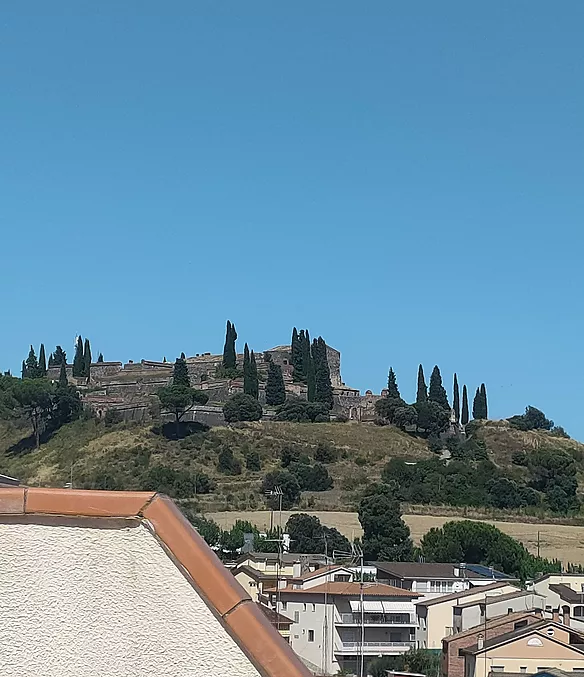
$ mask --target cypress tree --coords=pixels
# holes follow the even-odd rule
[[[44,378],[47,374],[47,366],[46,361],[45,348],[43,343],[41,343],[39,353],[39,375]]]
[[[226,336],[223,354],[223,367],[227,370],[234,370],[236,367],[237,358],[235,345],[237,337],[237,333],[234,325],[228,319],[226,330]]]
[[[477,387],[473,401],[473,407],[472,409],[473,419],[481,419],[482,417],[481,415],[482,411],[480,391],[478,387]]]
[[[295,326],[292,333],[291,348],[291,361],[293,368],[293,378],[295,382],[302,382],[303,378],[302,349],[301,339]]]
[[[187,365],[186,360],[181,357],[176,359],[174,366],[173,373],[173,380],[172,385],[177,386],[181,386],[190,387],[190,379]]]
[[[459,423],[460,419],[460,397],[459,386],[456,372],[454,375],[453,396],[453,407],[455,414],[456,422]]]
[[[462,402],[461,421],[462,425],[468,424],[469,420],[469,408],[467,390],[467,386],[463,384],[462,398]]]
[[[387,397],[390,398],[401,399],[401,397],[398,386],[397,382],[396,375],[392,367],[390,367],[388,377],[388,392]]]
[[[83,373],[82,375],[88,379],[90,378],[90,374],[92,359],[90,343],[89,339],[86,338],[84,343],[83,366]]]
[[[268,369],[266,388],[266,403],[271,406],[277,406],[284,403],[286,398],[285,386],[281,367],[272,361],[270,361]]]
[[[66,371],[66,366],[64,362],[62,362],[60,366],[60,372],[58,384],[59,388],[63,389],[68,387],[68,381]]]
[[[187,361],[186,360],[186,356],[184,352],[181,352],[180,359]]]
[[[326,352],[326,344],[323,338],[319,337],[317,341],[317,349],[318,361],[315,367],[316,384],[315,401],[326,403],[331,409],[334,403],[333,396],[333,391],[330,376],[330,372]]]
[[[259,399],[259,382],[257,365],[255,355],[253,350],[251,351],[250,366],[251,382],[252,390],[250,393],[256,400]]]
[[[99,363],[103,363],[104,362],[104,358],[102,353],[100,352],[98,356],[97,362]]]
[[[26,364],[24,360],[22,361],[21,374],[21,378],[23,379],[27,378],[26,368]]]
[[[433,370],[431,375],[428,395],[428,399],[438,404],[444,408],[450,409],[446,391],[442,383],[441,373],[437,365],[436,365]]]
[[[306,370],[307,399],[311,402],[316,401],[316,372],[318,361],[318,352],[317,341],[315,338],[311,345],[308,353],[305,357]]]
[[[480,389],[481,401],[482,411],[481,409],[482,416],[486,421],[488,418],[488,408],[486,388],[484,383],[482,383]]]
[[[427,388],[424,376],[423,368],[421,364],[420,364],[418,369],[417,388],[416,403],[422,403],[427,401],[428,397]]]
[[[81,336],[78,336],[76,346],[76,350],[73,365],[73,369],[72,373],[74,377],[79,378],[83,376],[84,370],[83,340]]]
[[[243,367],[244,389],[244,393],[248,395],[252,395],[253,388],[252,381],[251,362],[250,357],[250,353],[247,342],[245,343],[244,350]]]
[[[26,361],[26,378],[33,379],[40,378],[41,375],[37,358],[34,350],[32,344],[30,347],[29,355]]]

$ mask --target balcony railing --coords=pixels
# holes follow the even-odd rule
[[[376,614],[366,613],[363,617],[363,624],[368,625],[416,625],[413,615],[407,614]],[[361,625],[361,613],[342,613],[336,623],[339,625]]]
[[[336,651],[339,653],[359,653],[362,645],[364,653],[388,653],[393,651],[406,651],[416,646],[416,641],[385,642],[381,641],[377,642],[353,642],[339,642]]]

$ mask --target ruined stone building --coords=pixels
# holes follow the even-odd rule
[[[91,365],[90,378],[73,378],[73,364],[66,365],[67,375],[70,381],[78,386],[83,398],[84,404],[94,410],[99,417],[103,417],[108,410],[116,410],[125,420],[147,420],[158,412],[157,391],[171,382],[174,363],[146,360],[139,362],[98,362]],[[217,375],[222,363],[222,354],[203,353],[186,358],[190,378],[192,386],[206,392],[209,397],[208,406],[195,408],[198,413],[197,419],[213,424],[222,419],[220,406],[232,395],[243,391],[243,378],[228,379]],[[327,345],[327,356],[334,396],[333,414],[345,416],[352,420],[369,421],[374,419],[374,404],[379,397],[368,390],[363,397],[358,390],[343,383],[341,375],[341,353]],[[281,367],[286,390],[289,394],[305,399],[307,395],[306,385],[294,382],[290,345],[281,345],[256,355],[259,381],[259,401],[265,404],[265,387],[270,360]],[[48,368],[48,377],[55,380],[59,378],[60,366]],[[237,366],[243,368],[243,354],[237,354]]]

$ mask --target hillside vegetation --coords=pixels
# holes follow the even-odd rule
[[[584,469],[584,444],[554,436],[546,431],[519,431],[504,421],[475,422],[471,426],[470,440],[453,450],[450,463],[439,460],[445,450],[431,452],[427,441],[393,427],[353,423],[303,423],[264,421],[208,430],[200,428],[180,440],[170,440],[161,426],[116,423],[109,425],[88,417],[63,426],[36,451],[25,443],[31,431],[23,424],[0,421],[0,472],[17,477],[29,485],[62,486],[72,481],[74,487],[110,489],[155,489],[196,504],[202,512],[261,509],[266,506],[265,476],[285,472],[300,478],[302,493],[289,506],[326,510],[353,510],[367,484],[385,480],[407,504],[416,504],[490,507],[516,514],[543,516],[551,507],[544,489],[557,458],[580,480]],[[496,489],[509,496],[509,483],[530,499],[511,506],[497,503]],[[535,458],[554,461],[545,471],[531,462]],[[580,510],[569,507],[554,512],[578,515]],[[319,487],[310,486],[319,472],[323,477]],[[492,489],[494,478],[501,484]]]

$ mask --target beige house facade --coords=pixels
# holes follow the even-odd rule
[[[486,642],[479,638],[479,645],[461,651],[465,658],[465,677],[482,677],[497,673],[527,674],[531,675],[548,670],[561,670],[567,672],[584,672],[584,639],[580,634],[575,635],[572,630],[556,623],[543,622]]]

